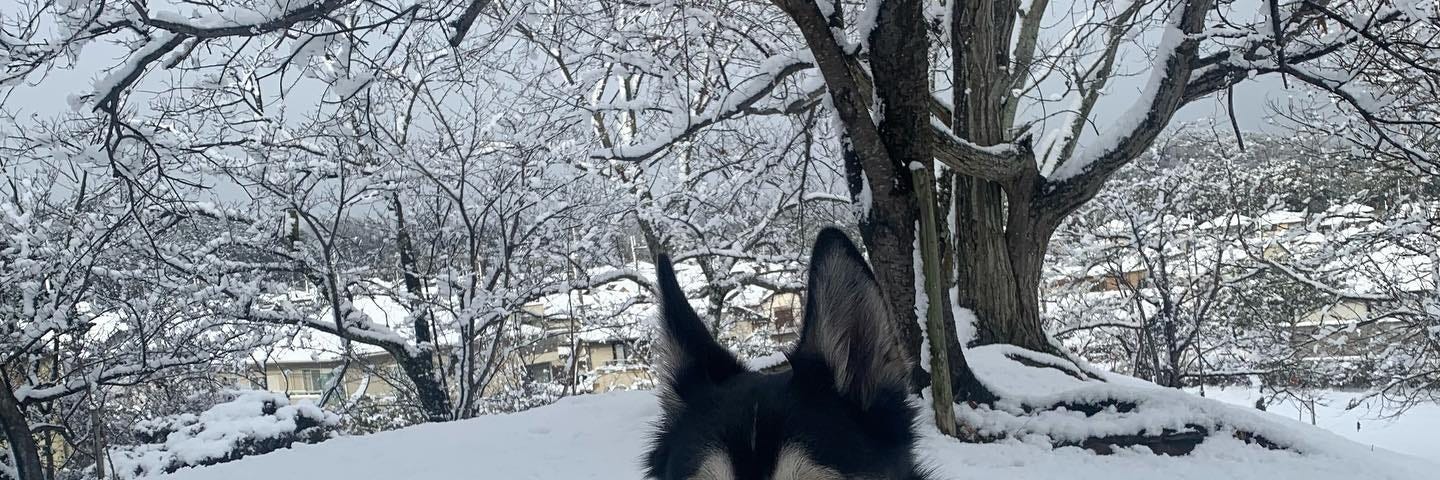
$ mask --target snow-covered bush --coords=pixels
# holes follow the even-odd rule
[[[557,383],[526,382],[517,386],[509,387],[489,395],[480,401],[480,410],[481,415],[494,414],[513,413],[551,404],[566,394],[565,386]]]
[[[340,430],[344,435],[362,435],[403,428],[426,422],[425,413],[412,402],[401,401],[391,398],[382,398],[362,396],[354,400],[345,411],[345,420]]]
[[[315,443],[330,438],[341,418],[308,402],[291,404],[289,398],[282,394],[259,391],[244,391],[236,394],[233,400],[216,405],[198,415],[180,414],[138,422],[133,429],[136,437],[145,444],[117,447],[110,451],[114,472],[119,477],[129,479],[174,472],[185,467],[217,464],[289,447],[296,443]]]

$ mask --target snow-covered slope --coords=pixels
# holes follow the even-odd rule
[[[649,392],[620,392],[567,398],[554,405],[516,414],[493,416],[458,422],[425,425],[362,437],[347,437],[206,468],[181,471],[166,478],[173,480],[245,480],[256,479],[352,480],[597,479],[633,480],[641,478],[639,460],[647,440],[648,424],[659,409]],[[1267,450],[1225,437],[1212,437],[1187,457],[1167,457],[1133,450],[1103,457],[1077,448],[1052,449],[1047,446],[1011,441],[993,444],[964,444],[944,438],[927,429],[921,451],[942,479],[1091,479],[1118,480],[1191,479],[1418,480],[1433,479],[1440,466],[1420,459],[1352,443],[1326,431],[1276,416],[1274,421],[1328,449],[1301,454]]]
[[[1440,442],[1435,441],[1440,428],[1440,404],[1423,403],[1408,409],[1399,417],[1389,418],[1383,415],[1393,411],[1382,410],[1379,402],[1361,400],[1358,408],[1346,409],[1347,403],[1362,396],[1360,392],[1323,391],[1317,392],[1318,402],[1314,404],[1316,425],[1364,446],[1382,448],[1440,462]],[[1207,387],[1206,397],[1244,407],[1253,407],[1261,393],[1253,387],[1231,387],[1225,388]],[[1308,406],[1294,400],[1284,400],[1269,406],[1269,413],[1310,424],[1311,418]]]

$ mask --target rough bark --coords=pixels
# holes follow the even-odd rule
[[[880,4],[876,26],[869,37],[871,66],[875,85],[885,86],[873,90],[880,103],[877,108],[879,139],[888,157],[889,168],[882,170],[867,167],[866,172],[873,197],[871,212],[861,225],[862,233],[881,284],[885,286],[908,351],[916,362],[924,361],[918,355],[922,334],[915,309],[916,303],[914,253],[918,216],[918,206],[909,166],[912,162],[927,166],[932,160],[929,118],[930,100],[928,38],[924,33],[923,1],[888,1]]]
[[[91,446],[93,450],[91,454],[95,460],[94,469],[96,479],[103,480],[107,478],[106,471],[107,466],[106,455],[107,448],[106,441],[105,428],[101,407],[98,405],[90,409],[92,436]]]
[[[875,83],[887,86],[873,91],[885,107],[878,126],[871,118],[869,89],[862,88],[859,72],[853,71],[845,51],[835,42],[830,23],[812,0],[786,0],[779,3],[801,31],[826,82],[834,108],[845,129],[844,157],[850,193],[858,198],[869,197],[871,207],[860,221],[860,232],[878,281],[883,285],[903,343],[913,363],[914,385],[928,384],[928,379],[919,365],[920,332],[915,311],[915,291],[912,248],[915,240],[916,205],[907,165],[911,161],[929,161],[928,116],[929,96],[927,47],[923,27],[920,2],[885,2],[880,9],[877,25],[870,38]]]
[[[1033,161],[1025,161],[1020,175],[1006,184],[965,175],[957,179],[954,202],[957,238],[957,273],[960,305],[973,310],[978,320],[975,342],[982,344],[1007,343],[1034,350],[1049,351],[1051,347],[1041,327],[1038,305],[1038,281],[1046,243],[1054,226],[1040,224],[1028,211],[1033,201],[1031,194],[1038,177]],[[1010,142],[1008,98],[1011,84],[1004,55],[995,54],[1009,51],[1018,1],[1000,1],[958,1],[953,4],[951,38],[954,77],[959,88],[954,88],[952,130],[982,147]]]
[[[0,375],[0,382],[3,382],[4,389],[0,393],[0,428],[3,428],[4,437],[10,448],[10,457],[17,470],[19,480],[45,480],[45,475],[36,443],[30,429],[25,414],[16,398],[9,380]]]
[[[439,382],[428,354],[412,355],[403,349],[386,349],[396,360],[402,371],[415,386],[417,399],[428,420],[432,422],[443,422],[451,419],[449,396]]]
[[[937,215],[936,219],[940,238],[939,251],[946,290],[944,300],[941,304],[942,321],[945,327],[944,336],[951,375],[950,382],[957,402],[993,402],[996,398],[975,376],[969,365],[964,353],[965,346],[959,337],[956,316],[955,305],[949,295],[952,288],[958,290],[957,243],[959,239],[950,234],[950,220],[944,215]],[[960,175],[947,173],[938,181],[935,210],[939,212],[951,212],[956,196],[954,192]]]

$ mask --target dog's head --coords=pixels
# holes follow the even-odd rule
[[[716,342],[687,301],[668,258],[662,256],[657,263],[662,326],[661,353],[663,357],[662,414],[652,447],[645,460],[649,478],[665,480],[922,480],[912,450],[914,409],[908,402],[908,361],[898,342],[886,302],[875,277],[852,242],[839,230],[827,229],[821,232],[812,254],[806,307],[799,342],[789,354],[790,371],[770,374],[749,371],[730,352]]]

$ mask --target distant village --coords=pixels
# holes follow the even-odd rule
[[[523,385],[543,385],[571,394],[651,388],[656,380],[651,365],[650,342],[654,335],[654,304],[640,284],[620,280],[591,289],[547,296],[528,304],[510,320],[513,345],[518,345],[485,392],[486,396]],[[255,353],[235,376],[236,386],[284,393],[293,399],[324,400],[329,389],[332,397],[392,397],[405,380],[392,358],[377,348],[357,344],[347,345],[337,337],[305,328],[293,336]],[[1247,238],[1261,249],[1265,258],[1277,260],[1322,241],[1323,232],[1360,231],[1373,221],[1373,208],[1349,203],[1318,213],[1274,211],[1255,218],[1235,216],[1198,221],[1179,217],[1159,219],[1175,236],[1186,239],[1173,245],[1173,255],[1243,257],[1245,250],[1223,239]],[[747,286],[735,290],[725,305],[724,324],[715,327],[726,343],[760,345],[756,357],[781,349],[794,339],[803,304],[801,294]],[[1062,312],[1076,302],[1099,302],[1142,293],[1152,288],[1150,266],[1136,254],[1119,249],[1101,262],[1084,267],[1057,261],[1045,288],[1058,292],[1044,296],[1048,312]],[[1288,326],[1296,342],[1310,343],[1314,361],[1360,357],[1371,343],[1356,340],[1383,335],[1389,322],[1383,319],[1356,324],[1371,317],[1375,302],[1348,298],[1301,313]],[[383,295],[357,296],[352,305],[376,322],[399,327],[410,315],[402,300]],[[1393,268],[1414,270],[1422,280],[1411,283],[1410,289],[1435,289],[1429,258],[1386,250],[1374,254]],[[704,288],[699,267],[683,263],[676,268],[688,291]],[[1096,236],[1124,239],[1128,226],[1116,223],[1097,230]],[[288,300],[296,304],[317,301],[313,291],[294,291]],[[653,265],[636,261],[635,270],[652,276]],[[440,339],[440,349],[456,348],[453,339]]]
[[[655,334],[654,304],[641,285],[622,279],[590,290],[551,295],[525,305],[512,319],[512,343],[521,346],[505,357],[505,364],[484,394],[490,395],[528,383],[555,387],[567,394],[575,394],[651,388],[656,380],[650,362],[650,343]],[[392,356],[377,348],[353,343],[347,346],[339,337],[303,328],[292,337],[251,355],[244,370],[235,373],[236,387],[261,389],[288,395],[293,400],[328,401],[327,390],[336,398],[370,397],[385,398],[396,395],[405,381]],[[726,322],[720,330],[723,339],[733,342],[748,342],[771,346],[785,344],[794,339],[801,306],[800,295],[749,286],[737,289],[727,303]],[[374,321],[390,326],[403,326],[410,314],[402,301],[392,296],[374,295],[355,298],[353,306]],[[676,270],[686,288],[701,288],[699,267],[681,263]],[[288,300],[296,304],[318,301],[314,292],[292,291]],[[456,348],[454,339],[440,339],[441,356],[446,348]],[[653,276],[653,265],[641,262],[636,269]],[[331,315],[325,308],[319,318]]]
[[[1204,291],[1263,268],[1283,272],[1284,279],[1308,290],[1313,302],[1301,303],[1294,298],[1270,298],[1264,304],[1288,306],[1297,302],[1300,308],[1274,325],[1292,346],[1302,350],[1301,363],[1332,364],[1363,360],[1375,361],[1405,328],[1403,316],[1390,314],[1407,307],[1397,304],[1400,298],[1427,297],[1437,292],[1436,252],[1417,249],[1381,218],[1429,218],[1428,211],[1380,212],[1366,205],[1349,202],[1314,212],[1276,210],[1254,217],[1235,214],[1209,219],[1194,219],[1176,215],[1111,220],[1085,232],[1088,251],[1053,259],[1042,295],[1046,314],[1066,320],[1088,313],[1094,317],[1080,322],[1135,325],[1154,320],[1166,301],[1182,303],[1187,315],[1205,307]],[[1185,362],[1192,362],[1198,349],[1180,353]],[[1296,264],[1309,264],[1304,272],[1293,269]],[[1083,333],[1074,343],[1081,344],[1086,337]],[[1253,356],[1255,352],[1229,352]]]

